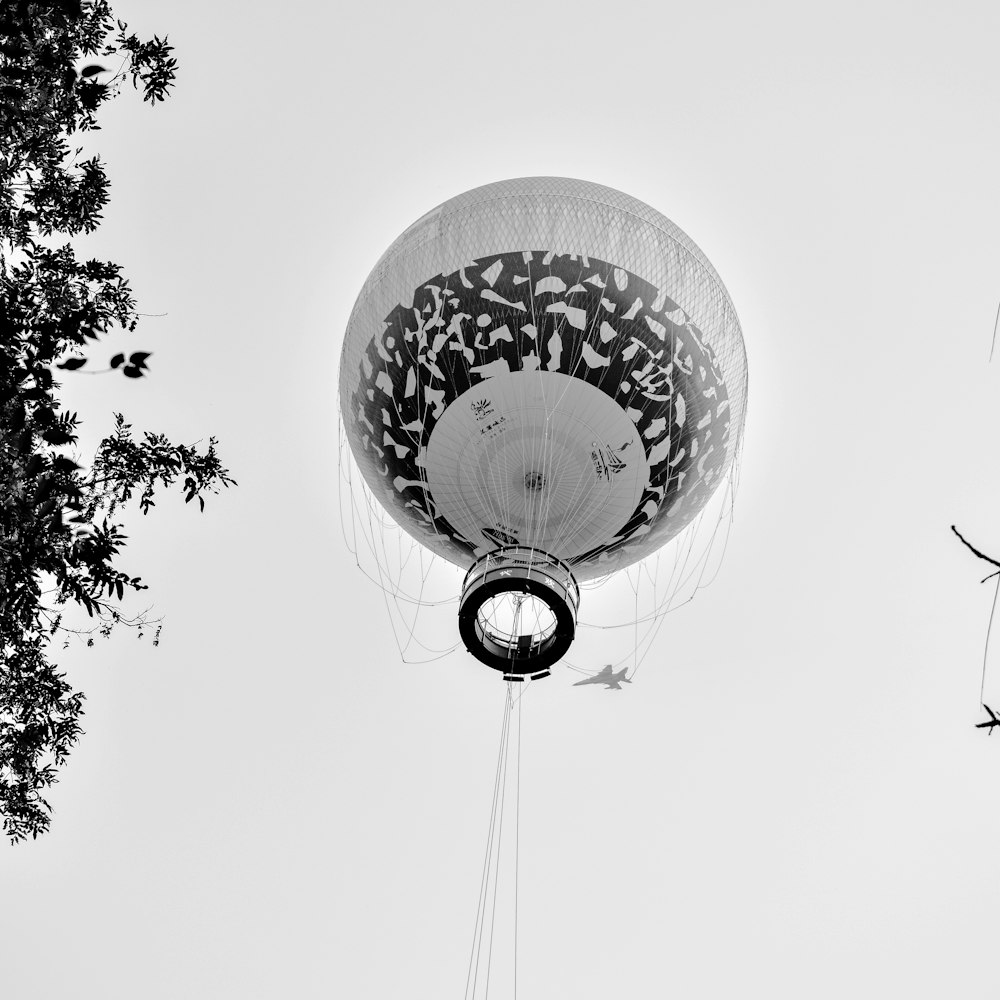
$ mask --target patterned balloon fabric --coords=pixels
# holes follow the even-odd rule
[[[432,552],[465,569],[489,552],[505,546],[537,548],[569,565],[578,582],[607,575],[651,554],[690,524],[729,472],[740,444],[746,401],[747,365],[740,325],[726,289],[703,253],[676,225],[638,200],[601,185],[563,178],[524,178],[487,185],[451,199],[417,221],[390,246],[365,283],[349,321],[339,374],[342,420],[348,443],[371,493],[399,525]]]

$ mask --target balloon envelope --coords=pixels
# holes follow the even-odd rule
[[[739,323],[726,289],[703,253],[676,225],[638,200],[598,184],[562,178],[523,178],[491,184],[460,195],[423,216],[397,239],[370,273],[349,319],[340,372],[342,419],[354,457],[372,492],[403,527],[433,552],[465,568],[492,550],[510,546],[538,549],[569,565],[578,581],[601,576],[641,559],[674,537],[698,514],[732,465],[742,431],[746,397],[746,357]]]

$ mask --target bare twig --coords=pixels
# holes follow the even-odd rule
[[[984,578],[982,582],[997,576],[998,581],[991,610],[984,649],[980,696],[979,700],[982,704],[984,697],[986,671],[991,633],[998,600],[1000,596],[1000,562],[982,553],[963,537],[954,525],[951,525],[952,530],[967,548],[979,558],[999,568],[998,570]]]
[[[977,557],[986,561],[992,565],[998,567],[998,572],[992,573],[980,582],[984,582],[989,579],[1000,574],[1000,561],[992,558],[979,551],[969,542],[962,535],[953,524],[951,529],[968,549],[969,548]]]

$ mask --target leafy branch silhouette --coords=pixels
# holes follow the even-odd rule
[[[124,610],[123,600],[148,588],[141,578],[118,565],[127,537],[117,517],[133,498],[144,515],[150,512],[160,491],[179,486],[186,502],[205,506],[205,497],[235,483],[216,452],[215,437],[204,447],[174,444],[158,432],[135,436],[121,413],[88,464],[75,453],[80,419],[61,404],[57,373],[105,374],[116,370],[134,380],[147,375],[150,352],[115,353],[106,369],[88,370],[88,349],[113,330],[134,331],[141,315],[119,263],[79,258],[71,243],[55,244],[53,238],[93,233],[109,200],[109,182],[102,159],[70,146],[74,136],[99,129],[98,112],[129,80],[151,106],[165,99],[175,80],[177,65],[166,37],[143,41],[113,16],[107,0],[6,0],[0,7],[0,810],[6,835],[15,843],[49,830],[52,809],[45,796],[82,734],[84,695],[74,690],[49,657],[53,643],[61,638],[63,650],[74,639],[88,645],[122,627],[142,636],[151,628],[156,646],[162,620]]]

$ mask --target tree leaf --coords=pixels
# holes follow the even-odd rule
[[[131,378],[138,378],[142,377],[143,373],[141,369],[130,364],[128,364],[122,369],[124,376]]]
[[[110,366],[112,369],[116,369],[121,366],[124,362],[125,358],[123,353],[118,353],[111,358],[110,362]]]
[[[61,455],[56,455],[52,460],[52,468],[63,473],[72,473],[82,467],[68,457]]]
[[[147,358],[151,356],[151,352],[135,352],[129,355],[129,363],[141,369],[149,369],[145,363]]]
[[[68,370],[76,370],[81,368],[86,364],[88,359],[84,357],[71,357],[60,363],[55,367]]]
[[[80,72],[80,76],[85,79],[102,72],[106,72],[106,69],[102,66],[91,64],[83,68]]]
[[[61,445],[70,443],[74,440],[74,436],[59,425],[54,425],[47,428],[42,432],[41,437],[50,444],[55,445]]]

